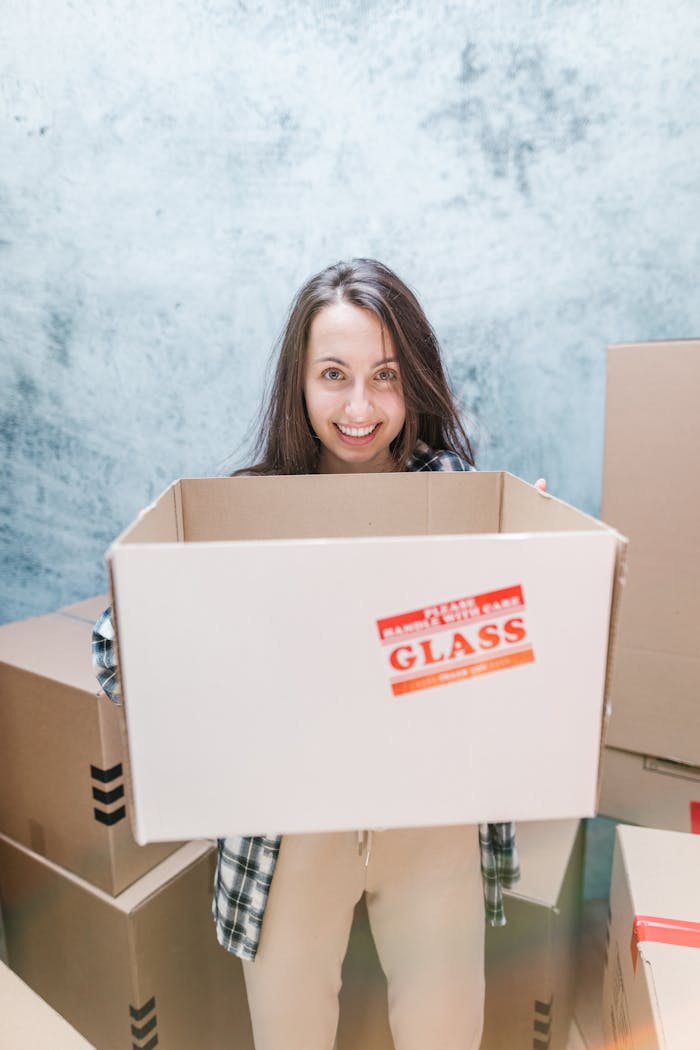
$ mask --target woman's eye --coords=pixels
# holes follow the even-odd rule
[[[387,369],[377,373],[376,378],[380,381],[384,382],[393,380],[397,378],[397,373],[393,370]]]
[[[330,368],[323,371],[322,377],[332,380],[337,380],[342,378],[342,373],[338,369]]]

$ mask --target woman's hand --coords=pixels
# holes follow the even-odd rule
[[[547,491],[547,486],[545,478],[540,478],[534,483],[534,487],[543,493]]]

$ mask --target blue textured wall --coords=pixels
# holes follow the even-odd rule
[[[0,30],[0,313],[3,468],[1,620],[40,612],[104,588],[102,552],[116,533],[175,476],[216,472],[241,442],[257,409],[265,363],[293,291],[311,272],[340,257],[366,253],[384,259],[416,288],[443,341],[455,386],[478,421],[480,466],[506,468],[531,479],[543,473],[555,493],[595,513],[599,507],[606,343],[699,334],[700,6],[696,0],[390,2],[233,2],[229,0],[3,0]]]

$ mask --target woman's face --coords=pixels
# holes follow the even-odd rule
[[[304,396],[311,425],[321,444],[319,472],[327,473],[392,471],[395,467],[389,446],[402,430],[405,418],[405,407],[398,364],[390,336],[375,314],[341,300],[322,309],[313,319],[310,330],[304,369]]]

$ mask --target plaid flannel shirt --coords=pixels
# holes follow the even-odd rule
[[[281,842],[281,836],[274,834],[253,836],[233,836],[219,840],[212,909],[218,942],[225,948],[241,958],[253,960],[257,952],[264,914]],[[520,875],[513,823],[480,824],[478,829],[486,918],[493,927],[505,925],[502,891],[516,882]],[[93,629],[92,642],[93,665],[100,685],[110,700],[121,703],[121,691],[116,656],[115,633],[110,608],[99,617]],[[453,452],[435,451],[419,441],[405,469],[412,471],[467,471],[473,469]]]

